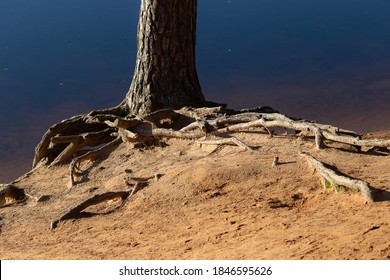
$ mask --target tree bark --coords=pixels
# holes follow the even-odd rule
[[[142,116],[154,111],[167,108],[178,109],[185,106],[199,107],[204,105],[205,101],[202,94],[196,70],[195,60],[197,0],[142,0],[138,28],[138,49],[135,69],[132,83],[126,97],[126,101],[131,113]]]

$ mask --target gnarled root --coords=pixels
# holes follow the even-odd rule
[[[124,141],[132,141],[137,138],[154,137],[193,139],[206,138],[211,135],[228,135],[235,132],[256,128],[263,128],[268,132],[270,136],[274,135],[273,129],[278,128],[295,131],[297,133],[306,135],[315,137],[315,145],[318,150],[322,149],[326,147],[325,141],[337,142],[346,144],[357,147],[386,147],[390,146],[390,140],[360,140],[360,136],[355,132],[338,128],[330,125],[326,125],[295,118],[290,118],[275,111],[265,110],[268,112],[263,112],[260,110],[250,109],[239,112],[225,109],[221,107],[215,108],[185,108],[176,111],[168,110],[159,111],[151,117],[134,120],[128,120],[118,119],[113,122],[107,123],[112,127],[122,130],[121,134]],[[193,119],[193,122],[182,126],[179,130],[156,127],[155,123],[148,120],[156,121],[156,117],[161,115],[165,117],[182,115]],[[237,141],[225,140],[232,143]]]
[[[8,184],[3,187],[0,191],[0,207],[3,207],[11,205],[15,203],[21,202],[25,200],[27,196],[24,190],[16,187],[14,185]]]
[[[59,222],[69,219],[74,219],[91,216],[96,214],[89,213],[84,211],[86,208],[105,202],[119,198],[121,199],[121,204],[113,209],[99,214],[108,214],[123,207],[130,198],[140,190],[150,185],[148,181],[153,180],[157,181],[163,174],[158,173],[152,176],[142,177],[130,177],[125,180],[126,187],[130,187],[128,190],[113,192],[108,192],[101,194],[96,195],[71,208],[64,214],[51,222],[50,229],[56,228]],[[131,183],[132,180],[136,183]],[[113,143],[109,143],[110,145]]]
[[[61,162],[65,162],[80,151],[83,147],[90,146],[97,146],[108,141],[112,140],[112,134],[114,130],[110,128],[103,129],[105,130],[94,132],[90,132],[77,135],[63,136],[56,136],[51,139],[51,143],[54,145],[67,143],[67,147],[52,161],[50,165],[55,165]]]
[[[56,228],[59,222],[69,219],[74,219],[79,218],[84,216],[88,216],[88,213],[82,213],[87,207],[118,198],[120,198],[122,201],[121,205],[117,208],[123,207],[124,203],[129,196],[132,190],[125,191],[111,192],[95,195],[72,208],[67,211],[67,212],[57,219],[51,222],[50,229],[52,230]]]
[[[367,182],[351,178],[344,175],[338,174],[333,170],[324,166],[324,164],[310,155],[306,153],[301,152],[300,155],[306,159],[311,165],[320,175],[325,181],[329,182],[330,185],[337,189],[340,186],[342,186],[360,191],[368,202],[372,202],[373,200],[371,193],[370,188]]]
[[[229,110],[222,106],[208,108],[194,108],[186,107],[179,110],[166,109],[157,111],[141,118],[126,115],[125,109],[119,107],[109,110],[94,111],[86,115],[76,116],[51,127],[42,139],[36,150],[33,167],[41,163],[52,165],[68,161],[86,146],[94,147],[111,142],[118,135],[125,141],[137,142],[147,138],[172,138],[195,139],[205,138],[206,141],[209,136],[228,136],[232,133],[255,128],[265,128],[271,137],[275,134],[273,129],[278,128],[295,131],[297,136],[302,135],[315,137],[315,145],[318,150],[326,147],[325,141],[343,143],[356,147],[381,148],[390,147],[390,140],[361,140],[357,133],[332,126],[317,123],[300,119],[287,117],[268,107],[253,108],[239,111]],[[234,138],[227,138],[228,140],[222,140],[217,144],[234,144],[250,150],[245,144]],[[160,126],[168,120],[169,128]],[[73,162],[70,169],[75,170]],[[217,142],[209,140],[208,144]],[[83,159],[79,158],[76,162]]]
[[[154,112],[142,118],[128,115],[126,111],[121,107],[105,110],[95,111],[85,115],[76,116],[53,126],[46,133],[37,147],[33,165],[36,166],[40,163],[51,165],[67,162],[74,158],[70,164],[70,188],[74,186],[76,176],[84,175],[80,168],[80,163],[86,160],[93,160],[105,149],[118,142],[143,142],[163,138],[197,139],[200,144],[226,145],[236,145],[250,151],[252,148],[231,135],[236,132],[254,129],[265,129],[271,137],[276,134],[274,129],[281,128],[295,132],[292,136],[306,135],[314,138],[315,147],[319,150],[324,149],[329,142],[341,143],[360,148],[390,148],[390,140],[380,140],[376,139],[364,140],[357,133],[329,125],[319,124],[315,122],[285,116],[268,107],[264,107],[237,111],[227,109],[223,106],[208,108],[192,108],[186,107],[179,110],[165,109]],[[368,201],[373,201],[367,184],[352,179],[346,180],[330,172],[326,172],[321,175],[336,187],[342,185],[360,190],[365,196]],[[79,156],[86,146],[96,149]],[[318,172],[323,169],[320,164],[313,164]],[[136,186],[128,181],[129,186]],[[314,162],[314,158],[308,161]]]
[[[113,146],[118,144],[122,142],[122,138],[118,136],[117,138],[99,148],[95,150],[90,151],[82,155],[77,157],[72,160],[69,166],[70,172],[70,183],[69,187],[70,189],[74,187],[75,183],[75,177],[79,177],[83,175],[83,171],[80,168],[80,164],[84,161],[88,160],[93,161],[97,158],[99,154]]]
[[[50,127],[46,133],[43,136],[40,142],[35,149],[35,154],[33,162],[33,168],[41,164],[52,165],[60,163],[68,160],[83,147],[88,146],[95,146],[110,142],[114,138],[109,134],[113,131],[103,122],[108,121],[113,121],[119,117],[124,117],[127,113],[124,105],[122,104],[116,107],[102,110],[93,111],[84,115],[78,115],[65,120]]]
[[[186,107],[179,110],[166,109],[157,111],[143,117],[129,116],[123,104],[119,106],[111,109],[95,111],[85,115],[79,115],[63,121],[49,128],[36,148],[33,164],[34,168],[42,164],[53,165],[69,161],[73,158],[70,164],[70,188],[75,185],[75,177],[84,174],[79,165],[85,160],[95,160],[98,154],[115,144],[128,141],[135,142],[147,139],[170,138],[197,139],[200,144],[226,145],[224,144],[236,145],[247,150],[252,150],[252,148],[231,135],[231,133],[259,128],[267,130],[270,136],[275,135],[274,128],[280,128],[295,131],[294,136],[303,135],[313,137],[317,150],[325,149],[327,142],[336,142],[358,147],[390,148],[390,140],[362,140],[357,133],[332,126],[295,118],[288,117],[269,107],[262,107],[237,111],[227,109],[223,106],[208,108],[192,108]],[[141,178],[137,177],[130,177],[125,180],[125,186],[131,189],[115,192],[109,192],[93,196],[72,208],[63,215],[51,223],[52,230],[63,220],[77,218],[92,214],[84,211],[87,207],[118,198],[122,201],[118,207],[105,213],[109,213],[123,206],[129,198],[141,189],[149,185],[150,180],[157,180],[162,174]],[[301,153],[322,177],[334,187],[343,186],[359,190],[364,196],[367,201],[373,201],[369,185],[365,182],[338,174],[310,155]],[[12,187],[6,187],[0,191],[0,206],[5,205],[8,197],[12,197],[16,200],[24,199],[28,195]],[[80,155],[85,147],[91,147],[96,149]],[[273,165],[279,164],[276,156]]]

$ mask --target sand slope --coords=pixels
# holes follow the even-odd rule
[[[165,145],[153,148],[133,149],[126,144],[120,145],[91,165],[82,183],[77,184],[72,191],[68,190],[68,166],[42,167],[15,185],[32,195],[49,195],[49,200],[37,203],[30,200],[25,203],[0,208],[0,259],[390,259],[390,156],[352,153],[341,149],[330,148],[316,152],[313,141],[296,139],[287,135],[271,138],[256,130],[235,135],[256,150],[247,152],[236,146],[201,146],[190,140],[167,140]],[[49,231],[50,222],[71,207],[96,194],[125,189],[124,178],[126,169],[131,169],[134,176],[148,176],[157,173],[164,174],[161,178],[132,197],[123,208],[110,214],[61,222],[55,230]],[[321,181],[310,166],[298,155],[298,151],[306,151],[326,163],[337,166],[339,170],[356,178],[368,181],[373,188],[375,203],[366,203],[359,192],[350,191],[340,195],[331,190],[324,190]],[[87,210],[96,213],[109,209],[115,201],[111,201]],[[282,164],[272,168],[271,163],[277,154]]]

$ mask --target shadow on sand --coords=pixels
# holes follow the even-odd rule
[[[380,189],[374,187],[370,187],[370,189],[371,189],[374,202],[379,202],[390,201],[390,192],[386,190]]]

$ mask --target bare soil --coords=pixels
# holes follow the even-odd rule
[[[235,146],[202,146],[190,140],[171,139],[156,147],[147,147],[135,149],[124,142],[95,162],[82,167],[89,170],[73,189],[69,191],[69,169],[67,165],[55,167],[40,167],[29,176],[15,184],[33,196],[45,195],[48,199],[41,202],[30,200],[0,208],[0,259],[285,259],[390,259],[390,163],[388,154],[376,153],[357,153],[346,150],[343,146],[316,151],[313,140],[302,140],[289,135],[272,137],[254,130],[234,135],[255,149],[249,152]],[[113,208],[119,202],[113,200],[87,209],[93,216],[61,222],[55,230],[49,230],[50,222],[60,216],[70,208],[96,194],[127,189],[123,179],[129,175],[125,170],[131,170],[133,176],[149,176],[161,172],[162,177],[131,197],[124,207],[109,214],[101,214]],[[375,202],[367,204],[360,193],[350,190],[340,194],[324,188],[322,181],[304,159],[298,156],[299,151],[308,152],[323,162],[336,166],[342,172],[358,179],[367,181],[372,187]],[[367,137],[389,138],[389,133],[367,135]],[[271,166],[275,156],[279,156],[280,165]]]

